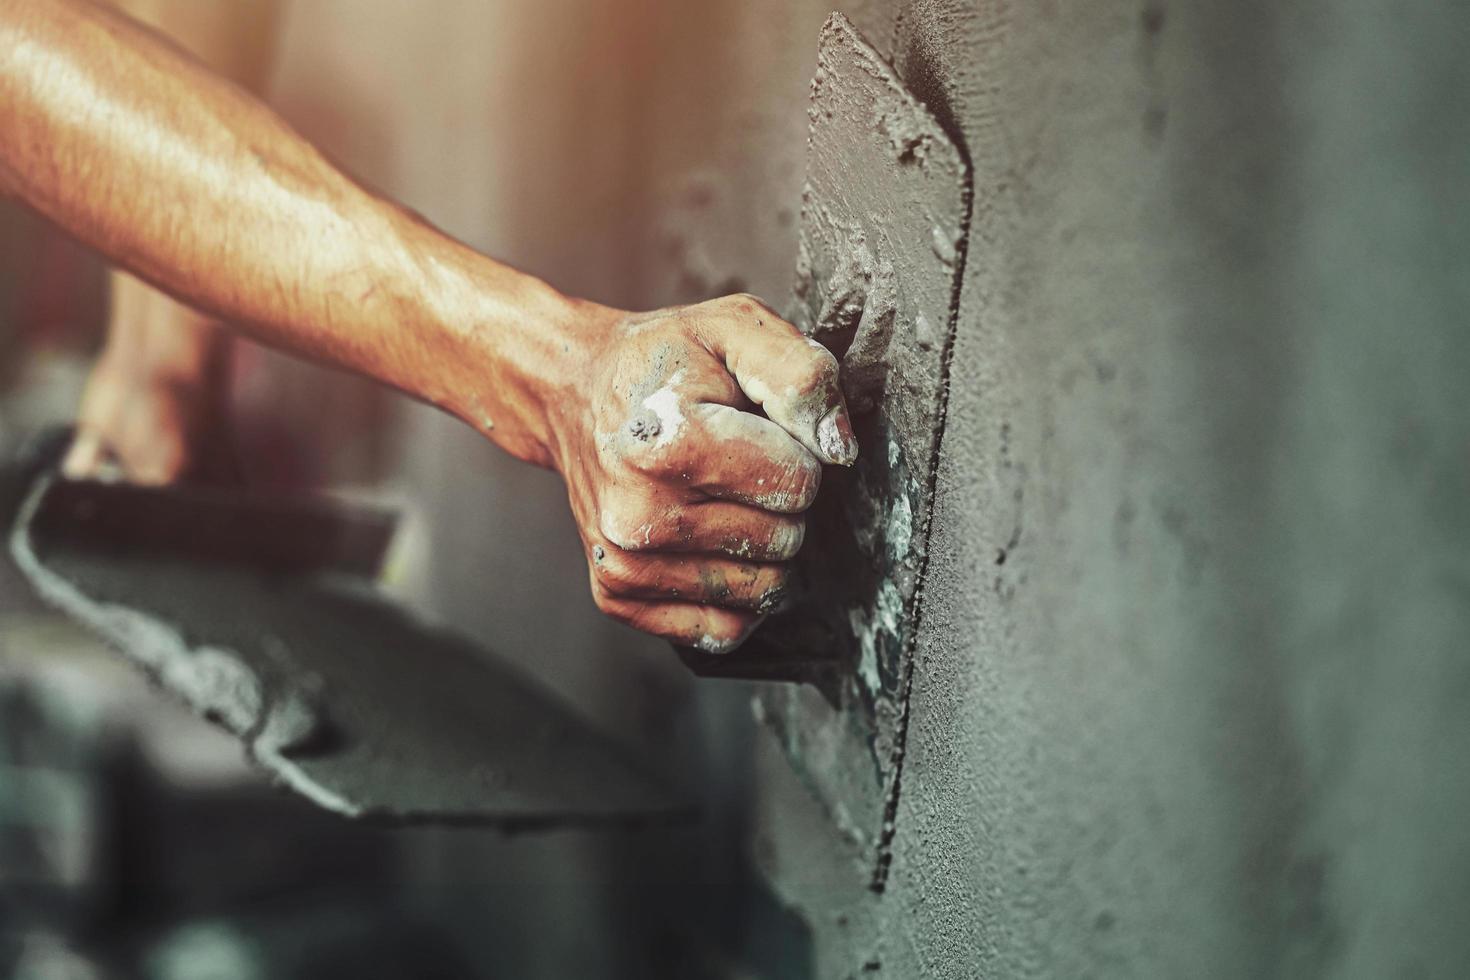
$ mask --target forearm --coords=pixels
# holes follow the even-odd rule
[[[522,458],[548,463],[551,436],[541,406],[555,396],[566,337],[581,319],[579,307],[532,278],[491,262],[352,182],[261,104],[149,32],[122,17],[73,0],[10,0],[0,10],[0,163],[10,188],[53,220],[146,280],[197,307],[240,324],[262,341],[375,377],[462,416]]]

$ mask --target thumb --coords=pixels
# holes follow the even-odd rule
[[[858,447],[839,381],[839,366],[834,356],[821,345],[803,336],[796,328],[751,297],[733,297],[717,312],[713,311],[700,321],[701,340],[722,360],[748,399],[760,406],[768,417],[825,463],[851,466],[858,456]]]

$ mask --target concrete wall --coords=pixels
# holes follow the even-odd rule
[[[459,832],[414,838],[415,893],[519,977],[735,975],[721,961],[785,976],[1460,976],[1470,963],[1470,701],[1470,334],[1463,317],[1470,288],[1470,64],[1462,57],[1470,16],[1449,4],[1407,10],[1365,3],[873,1],[844,8],[968,148],[977,190],[892,873],[881,897],[747,714],[741,687],[689,680],[664,650],[595,618],[556,479],[517,467],[426,410],[402,410],[397,473],[424,502],[423,546],[405,591],[561,687],[584,711],[700,786],[713,817],[702,829],[669,834],[503,841]],[[478,2],[396,5],[323,0],[294,5],[276,92],[293,119],[353,119],[315,133],[351,165],[472,243],[601,300],[649,307],[737,286],[784,298],[794,254],[807,80],[825,7],[811,0]]]

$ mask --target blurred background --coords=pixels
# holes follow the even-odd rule
[[[514,835],[468,829],[366,830],[335,820],[265,786],[232,741],[173,705],[84,635],[39,609],[13,581],[0,587],[0,961],[18,978],[486,977],[1463,976],[1470,965],[1470,506],[1470,275],[1470,64],[1463,56],[1470,16],[1452,4],[1390,11],[1366,2],[1037,2],[858,0],[841,6],[967,150],[976,185],[934,525],[934,591],[927,597],[887,891],[870,891],[871,867],[805,791],[751,711],[748,685],[694,680],[663,647],[598,617],[557,477],[513,462],[448,418],[362,383],[243,344],[233,366],[235,434],[249,478],[265,486],[328,488],[404,503],[410,516],[387,586],[416,610],[516,662],[697,795],[705,818],[693,828]],[[279,0],[139,5],[139,12],[183,24],[343,166],[477,248],[599,302],[643,309],[743,289],[788,301],[802,189],[807,91],[826,5],[804,0]],[[108,277],[94,258],[12,203],[0,209],[0,449],[74,413],[107,317]]]

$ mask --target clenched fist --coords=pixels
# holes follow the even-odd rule
[[[612,318],[596,333],[585,389],[551,416],[558,433],[554,464],[566,479],[572,507],[586,550],[594,599],[601,611],[635,628],[716,654],[734,650],[785,596],[791,559],[803,543],[803,513],[816,498],[824,463],[851,465],[858,452],[833,356],[751,296],[736,295],[693,306]]]

